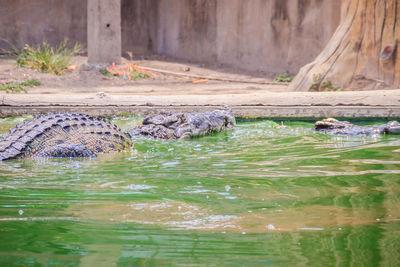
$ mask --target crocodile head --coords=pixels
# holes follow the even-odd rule
[[[142,125],[136,127],[128,132],[133,136],[143,136],[158,139],[177,139],[198,137],[218,132],[231,128],[235,125],[235,119],[231,111],[227,109],[222,109],[207,112],[187,113],[177,113],[163,112],[155,116],[144,118]]]
[[[346,135],[351,136],[360,135],[364,135],[368,136],[386,134],[400,134],[400,124],[396,121],[392,121],[386,124],[380,125],[358,126],[346,121],[339,121],[335,119],[329,118],[330,119],[325,119],[321,121],[317,121],[315,124],[315,129],[320,132],[338,135]]]
[[[400,123],[396,121],[389,121],[391,122],[387,123],[387,130],[389,134],[400,134]]]

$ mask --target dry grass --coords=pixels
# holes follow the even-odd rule
[[[52,73],[57,75],[61,75],[68,66],[70,58],[76,54],[81,50],[81,46],[78,42],[71,48],[67,47],[68,43],[67,38],[55,47],[51,47],[45,40],[42,44],[35,48],[30,46],[31,45],[26,44],[23,49],[18,49],[12,44],[6,40],[2,40],[9,44],[12,48],[11,52],[6,50],[7,54],[14,55],[17,57],[17,65],[21,67],[27,67],[32,68],[44,73]]]

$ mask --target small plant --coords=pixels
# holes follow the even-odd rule
[[[313,81],[310,86],[309,91],[319,92],[324,91],[336,91],[340,90],[340,87],[332,82],[333,81],[327,80],[323,81],[323,77],[322,74],[313,74]]]
[[[41,84],[38,80],[32,79],[31,80],[27,80],[22,82],[16,81],[12,81],[1,84],[0,85],[0,90],[5,91],[8,93],[18,93],[23,92],[27,93],[27,87],[33,87],[41,85]]]
[[[329,80],[327,81],[322,82],[320,89],[320,91],[337,91],[339,88],[339,86],[335,84],[331,83],[333,82]]]
[[[273,80],[276,82],[285,82],[289,83],[293,81],[293,77],[290,74],[286,73],[284,74],[280,74]]]
[[[106,68],[103,68],[98,71],[105,76],[110,77],[114,75],[110,73]]]
[[[130,72],[131,81],[132,80],[134,80],[135,81],[139,79],[149,78],[151,77],[148,73],[135,69]]]
[[[36,48],[34,48],[26,44],[24,48],[19,51],[13,45],[13,50],[9,53],[17,56],[17,65],[21,67],[27,67],[32,68],[44,73],[53,73],[60,76],[67,67],[69,63],[70,58],[80,51],[82,45],[76,43],[73,48],[67,48],[67,40],[63,40],[57,47],[53,48],[45,41],[41,45]]]
[[[3,38],[0,38],[0,41],[4,42],[10,46],[11,48],[11,50],[4,50],[4,49],[0,51],[0,55],[2,56],[7,55],[17,56],[20,52],[21,50],[19,49],[13,44],[8,40]]]
[[[322,82],[322,74],[313,74],[313,80],[309,89],[309,91],[319,91],[321,82]]]
[[[41,82],[35,79],[31,79],[29,80],[28,80],[21,82],[21,85],[24,86],[29,87],[33,87],[40,86],[41,84]]]
[[[152,72],[145,70],[144,69],[134,65],[135,64],[129,64],[118,66],[116,66],[114,62],[111,65],[106,68],[102,69],[99,70],[99,72],[108,77],[114,76],[121,77],[124,79],[129,80],[133,80],[135,81],[139,79],[146,78],[150,78],[154,76],[155,76]]]

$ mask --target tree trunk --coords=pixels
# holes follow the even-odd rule
[[[397,50],[400,36],[400,0],[343,0],[342,13],[342,21],[331,40],[319,56],[311,63],[303,67],[295,78],[289,88],[290,91],[318,91],[344,89],[360,90],[392,88],[400,88],[400,55]]]

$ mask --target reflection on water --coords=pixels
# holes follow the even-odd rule
[[[283,266],[336,265],[396,266],[400,265],[400,138],[395,136],[373,137],[341,137],[318,134],[312,131],[312,123],[288,123],[285,129],[270,121],[240,123],[233,131],[199,139],[172,142],[137,139],[133,151],[106,155],[93,159],[39,159],[2,162],[0,168],[0,266],[155,266]],[[138,120],[120,119],[115,121],[126,129]],[[15,124],[15,120],[0,121],[2,131]]]

